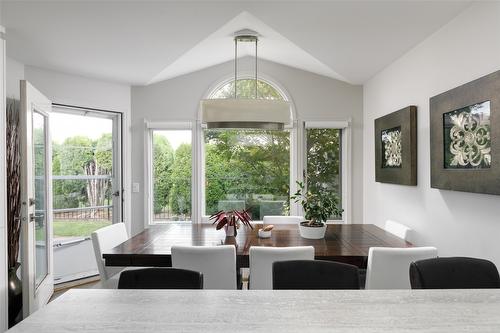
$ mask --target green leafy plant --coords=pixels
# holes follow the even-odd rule
[[[216,230],[219,230],[225,226],[225,225],[239,227],[239,221],[245,226],[249,227],[253,230],[253,227],[250,222],[252,220],[249,214],[250,209],[240,211],[236,210],[228,211],[220,211],[210,216],[209,220],[213,220],[212,224],[216,224]]]
[[[290,198],[296,203],[300,203],[302,205],[305,215],[306,220],[308,220],[308,225],[312,227],[317,226],[323,226],[324,222],[326,222],[331,215],[340,215],[343,211],[343,209],[339,207],[339,197],[330,191],[319,189],[314,192],[306,190],[304,183],[297,181],[298,189]]]

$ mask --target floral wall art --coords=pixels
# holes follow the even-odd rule
[[[402,162],[402,146],[401,137],[402,139],[401,130],[401,126],[391,129],[383,130],[381,136],[383,153],[382,160],[383,158],[382,165],[383,168],[390,168],[392,167],[397,168],[401,168]]]
[[[491,164],[491,141],[490,118],[490,101],[486,101],[443,114],[444,136],[444,168],[452,169],[490,168]]]
[[[417,151],[416,130],[417,110],[416,106],[409,106],[405,108],[382,117],[375,120],[375,132],[376,180],[377,182],[398,184],[403,185],[417,185]]]
[[[499,160],[500,120],[499,116],[500,108],[500,71],[483,77],[433,97],[430,100],[430,112],[431,126],[430,130],[431,148],[431,187],[440,189],[493,194],[500,194],[500,165]]]

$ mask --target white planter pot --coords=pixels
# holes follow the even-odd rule
[[[323,239],[327,228],[327,225],[325,224],[321,227],[314,227],[304,226],[299,223],[299,229],[301,237],[308,239]]]

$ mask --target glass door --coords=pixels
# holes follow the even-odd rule
[[[52,103],[37,90],[26,81],[21,81],[21,110],[20,114],[21,152],[21,205],[22,235],[21,260],[23,279],[23,311],[25,317],[32,313],[47,303],[53,292],[52,235],[52,212],[51,173],[51,146],[49,132],[49,115]]]
[[[98,111],[81,108],[54,105],[51,117],[52,151],[53,206],[54,226],[53,230],[54,244],[54,277],[57,284],[98,274],[90,234],[96,230],[122,220],[121,146],[121,115],[113,112]]]

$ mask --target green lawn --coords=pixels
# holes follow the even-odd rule
[[[77,221],[57,220],[53,222],[53,230],[54,238],[61,237],[85,237],[89,236],[94,231],[100,228],[107,226],[111,224],[111,222],[107,220],[85,220]],[[36,230],[36,240],[42,240],[43,238],[42,230]]]

